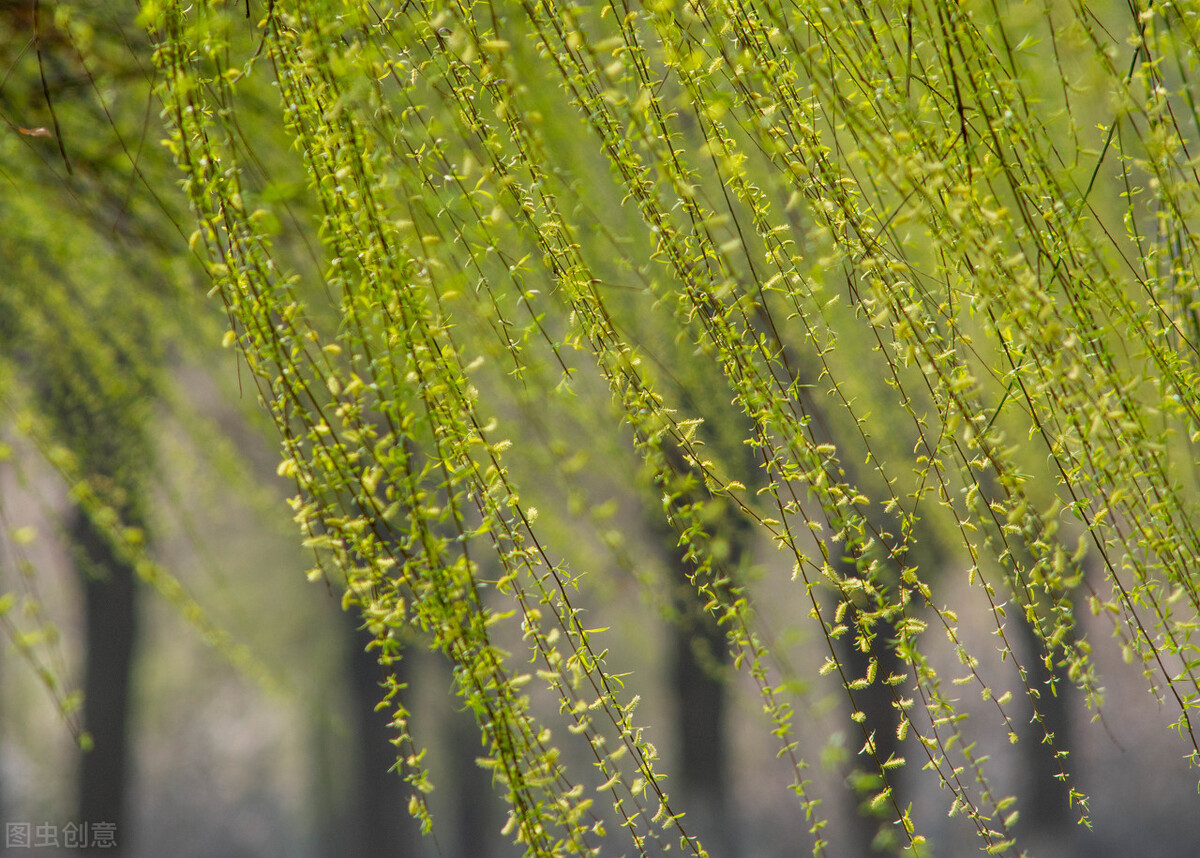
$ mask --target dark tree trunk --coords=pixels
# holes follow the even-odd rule
[[[393,768],[399,750],[391,742],[397,734],[392,722],[391,706],[376,712],[376,707],[385,694],[382,684],[391,672],[400,683],[410,682],[414,672],[411,652],[386,670],[378,663],[376,650],[364,650],[372,638],[357,628],[357,614],[347,613],[346,617],[353,626],[350,659],[350,673],[353,711],[356,718],[357,757],[352,780],[355,798],[351,806],[350,842],[337,852],[338,856],[394,856],[398,858],[413,858],[423,854],[419,825],[407,811],[411,788]]]
[[[733,818],[725,732],[726,680],[723,675],[730,663],[724,634],[693,593],[679,623],[672,628],[673,646],[672,678],[678,709],[677,723],[680,756],[679,775],[680,791],[686,813],[684,829],[698,836],[711,854],[717,856],[734,856]]]
[[[890,645],[890,639],[895,636],[890,625],[877,625],[872,649],[877,661],[876,681],[867,687],[854,692],[854,704],[865,716],[862,727],[852,722],[848,730],[850,751],[856,754],[865,744],[862,728],[874,738],[874,755],[856,755],[851,759],[848,777],[859,805],[858,812],[851,820],[854,854],[869,855],[875,850],[877,834],[894,835],[899,827],[893,823],[895,813],[892,802],[884,803],[874,814],[866,807],[867,802],[884,787],[878,766],[893,757],[904,757],[905,753],[897,734],[899,720],[892,689],[883,682],[889,675],[906,673],[905,667]],[[848,632],[836,640],[835,646],[838,658],[850,681],[866,677],[871,655],[860,650],[852,633]],[[902,776],[903,768],[894,768],[886,772],[887,786],[891,787],[896,805],[903,809],[908,803],[904,795]],[[847,616],[846,625],[853,627],[853,617],[851,611]]]
[[[684,811],[683,828],[690,834],[697,837],[711,855],[730,858],[736,855],[735,813],[730,781],[725,716],[731,660],[725,633],[705,606],[708,599],[698,591],[695,566],[678,544],[678,533],[661,516],[651,513],[652,531],[664,546],[674,595],[675,622],[670,626],[670,680],[675,697],[678,759],[678,790],[670,790],[678,807]],[[734,578],[750,535],[749,526],[734,512],[727,512],[716,527],[716,538],[725,540],[729,549],[720,574]],[[685,474],[691,468],[676,451],[666,451],[676,473]],[[700,500],[698,492],[680,502]],[[705,494],[708,503],[721,503]]]
[[[424,836],[408,811],[411,788],[396,771],[389,771],[399,751],[390,741],[398,735],[391,725],[391,707],[379,712],[373,711],[385,692],[381,685],[391,671],[400,683],[414,684],[421,670],[439,670],[443,662],[429,658],[418,647],[407,647],[403,658],[386,671],[376,660],[376,651],[364,650],[371,638],[355,627],[351,657],[352,705],[357,717],[357,764],[352,775],[356,797],[349,822],[350,840],[333,851],[338,856],[396,856],[402,858],[437,855],[483,858],[491,854],[514,854],[497,844],[497,834],[502,828],[500,802],[491,785],[490,775],[475,763],[481,752],[479,727],[469,713],[455,710],[457,699],[452,693],[444,699],[444,711],[435,723],[420,731],[426,741],[437,741],[445,750],[445,762],[432,773],[439,788],[431,797],[437,827],[432,838]],[[415,702],[411,689],[402,692],[407,704]],[[348,614],[352,625],[357,618]],[[445,687],[441,679],[435,685]]]
[[[118,851],[128,853],[126,842],[130,829],[125,800],[129,757],[129,725],[131,668],[136,634],[136,577],[132,567],[116,557],[109,543],[82,510],[73,510],[67,529],[80,558],[84,596],[86,666],[84,680],[83,723],[93,742],[92,750],[83,753],[79,783],[77,820],[86,822],[94,835],[96,824],[112,824]],[[113,854],[113,849],[97,849],[94,854]]]
[[[867,677],[873,656],[876,663],[874,682],[853,692],[853,706],[865,716],[861,724],[851,722],[848,730],[850,749],[855,755],[851,760],[848,781],[858,803],[857,814],[851,818],[851,834],[857,853],[865,856],[874,852],[894,852],[905,844],[898,839],[899,826],[895,823],[897,810],[907,807],[903,781],[903,766],[880,772],[881,767],[891,759],[905,757],[903,743],[898,739],[899,713],[895,706],[896,690],[884,681],[891,675],[907,675],[907,667],[894,650],[895,629],[891,623],[877,620],[869,629],[874,636],[866,653],[856,643],[860,619],[856,610],[850,607],[842,621],[849,629],[834,641],[837,656],[847,679],[852,682]],[[885,788],[892,789],[892,798],[872,809],[869,804],[872,798]],[[839,572],[847,577],[859,574],[849,560],[843,559],[839,561]],[[873,739],[873,754],[858,753],[865,745],[867,735]]]
[[[490,855],[522,854],[512,848],[505,849],[505,839],[497,835],[504,825],[501,816],[501,800],[492,789],[491,775],[477,764],[476,760],[482,753],[480,730],[470,712],[450,710],[447,714],[445,743],[449,759],[453,807],[448,809],[457,837],[457,854],[463,858],[485,858]],[[459,705],[459,699],[453,695],[448,695],[445,702],[448,709]]]
[[[1075,686],[1063,678],[1059,679],[1052,694],[1049,684],[1050,674],[1045,665],[1043,645],[1023,615],[1014,618],[1024,644],[1028,684],[1039,696],[1034,703],[1043,720],[1041,725],[1032,721],[1021,731],[1022,769],[1025,779],[1025,789],[1020,793],[1024,799],[1021,803],[1021,822],[1033,833],[1057,839],[1074,831],[1076,822],[1069,803],[1067,786],[1055,777],[1060,769],[1053,750],[1070,751],[1072,746],[1070,723],[1070,705]],[[1046,731],[1053,734],[1053,749],[1043,741]]]
[[[679,807],[686,812],[682,825],[689,834],[697,836],[710,855],[729,858],[737,855],[736,817],[731,786],[726,719],[729,674],[733,668],[725,632],[705,606],[707,599],[690,579],[696,569],[677,544],[677,534],[662,522],[657,534],[671,546],[669,555],[674,562],[677,621],[670,626],[671,645],[670,679],[677,707],[676,722],[679,760],[677,774]],[[718,536],[730,546],[722,573],[735,577],[746,547],[750,529],[733,515],[725,517]]]

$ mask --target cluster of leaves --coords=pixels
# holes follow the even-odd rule
[[[1046,668],[1100,705],[1103,695],[1078,610],[1102,616],[1174,714],[1186,752],[1200,760],[1194,721],[1200,693],[1196,440],[1200,440],[1200,305],[1196,296],[1197,112],[1192,97],[1200,23],[1196,7],[922,1],[878,5],[760,2],[303,2],[267,5],[255,27],[238,4],[149,0],[138,21],[150,30],[168,140],[197,223],[191,239],[284,447],[279,473],[295,480],[294,516],[315,556],[311,578],[336,577],[389,663],[415,627],[453,661],[455,688],[480,723],[486,765],[511,802],[511,833],[532,855],[597,854],[613,818],[640,855],[677,840],[692,855],[705,851],[667,795],[660,767],[598,632],[585,627],[577,597],[581,572],[555,554],[556,516],[539,519],[517,479],[535,462],[578,482],[580,446],[610,443],[597,422],[618,421],[691,565],[689,583],[726,633],[731,654],[758,690],[819,855],[828,853],[823,812],[793,727],[791,687],[730,554],[723,519],[746,521],[787,556],[797,590],[862,731],[862,755],[879,774],[871,805],[892,818],[903,845],[920,855],[926,837],[892,785],[905,759],[884,753],[858,702],[869,687],[887,688],[904,738],[993,854],[1015,851],[1016,800],[994,790],[955,689],[974,685],[1015,740],[1013,699],[991,692],[944,593],[948,575],[965,577],[986,599],[1001,651],[1042,722],[1030,666],[1008,639],[1009,614],[1031,625]],[[429,784],[398,685],[391,687],[401,768],[414,785],[413,812],[432,825],[422,797]],[[532,683],[544,686],[598,771],[575,771],[533,701]],[[950,639],[963,670],[947,676],[931,662],[931,626]],[[497,642],[515,625],[533,671]],[[865,656],[862,676],[837,653],[847,639]],[[1087,806],[1061,759],[1063,784],[1086,821]],[[608,536],[615,563],[635,565]]]
[[[0,443],[0,459],[26,480],[38,482],[38,468],[26,468],[26,459],[40,458],[62,477],[70,504],[109,545],[114,556],[134,570],[231,661],[269,685],[271,681],[229,634],[215,625],[178,579],[153,559],[147,541],[156,444],[154,426],[169,408],[170,388],[165,371],[167,343],[178,352],[204,353],[197,331],[220,337],[214,314],[197,313],[196,273],[174,262],[185,237],[175,223],[186,216],[185,202],[171,197],[173,168],[168,159],[142,156],[159,148],[149,134],[154,119],[149,40],[124,13],[106,9],[0,3],[0,61],[6,70],[0,86],[0,179],[4,187],[0,218],[0,405],[7,443]],[[0,503],[0,526],[7,537],[0,560],[0,625],[17,652],[30,663],[82,745],[90,743],[79,722],[80,692],[73,690],[53,607],[46,602],[37,542],[57,534],[39,532],[17,511]],[[78,546],[73,546],[76,564],[92,579],[107,576]]]

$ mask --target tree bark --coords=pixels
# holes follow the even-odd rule
[[[874,740],[874,755],[859,755],[851,759],[847,776],[853,787],[851,791],[858,803],[857,814],[851,818],[851,835],[856,854],[865,856],[876,852],[876,838],[881,833],[894,835],[897,826],[893,824],[894,812],[891,801],[882,806],[878,814],[871,813],[865,805],[884,785],[876,763],[885,763],[891,758],[905,756],[897,731],[899,720],[891,688],[882,682],[888,675],[906,673],[905,666],[889,644],[894,634],[891,626],[877,624],[873,652],[877,660],[876,681],[865,688],[854,692],[854,706],[864,714],[863,727]],[[851,681],[865,677],[870,663],[870,655],[861,651],[855,643],[855,636],[849,632],[836,639],[835,646],[839,660]],[[886,772],[887,785],[892,789],[895,802],[901,809],[906,806],[902,769],[897,767]],[[858,752],[865,742],[858,724],[850,723],[849,742],[851,752]],[[846,620],[847,625],[853,627],[854,619],[850,611]]]
[[[1028,798],[1021,803],[1021,820],[1031,832],[1054,837],[1073,831],[1075,827],[1066,785],[1055,777],[1059,772],[1059,765],[1054,756],[1054,750],[1071,751],[1072,744],[1070,717],[1070,703],[1076,687],[1064,678],[1058,681],[1052,694],[1049,684],[1051,676],[1044,663],[1043,645],[1023,615],[1014,618],[1026,650],[1025,659],[1029,686],[1041,696],[1033,702],[1042,717],[1044,726],[1032,721],[1021,732],[1020,741],[1026,789],[1020,794]],[[1043,741],[1046,732],[1053,734],[1054,749]]]
[[[353,711],[356,717],[356,742],[357,756],[352,781],[355,794],[351,812],[350,839],[341,855],[376,856],[394,856],[398,858],[413,858],[422,854],[422,838],[417,821],[407,812],[410,787],[397,772],[391,770],[399,752],[391,742],[396,735],[390,706],[376,712],[376,707],[385,694],[381,685],[392,672],[400,683],[410,682],[414,672],[410,653],[386,670],[378,663],[375,650],[365,650],[372,637],[357,628],[357,614],[346,613],[347,621],[351,625],[350,672]]]
[[[457,837],[458,855],[462,858],[486,858],[491,855],[517,855],[521,853],[512,847],[507,847],[506,839],[496,836],[503,826],[501,806],[502,801],[492,789],[491,774],[475,763],[482,752],[480,728],[468,711],[447,711],[445,743],[451,769],[450,783],[453,799],[451,818]],[[445,703],[448,709],[458,706],[458,697],[448,694]]]
[[[110,545],[82,510],[74,509],[68,526],[69,536],[80,555],[84,597],[84,639],[86,658],[83,712],[84,729],[91,735],[93,748],[82,756],[79,784],[77,820],[88,824],[90,831],[98,823],[113,824],[118,851],[125,852],[130,831],[126,797],[130,753],[129,742],[130,685],[134,647],[137,635],[137,604],[135,572],[129,564],[116,557]],[[94,854],[113,854],[112,849],[95,849]]]
[[[725,730],[726,680],[721,674],[730,666],[725,635],[694,594],[688,594],[690,603],[683,607],[683,619],[671,629],[673,641],[672,681],[678,708],[679,783],[685,809],[684,828],[697,836],[713,856],[735,856],[734,818],[727,760],[727,742]]]

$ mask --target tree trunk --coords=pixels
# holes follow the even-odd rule
[[[346,849],[338,848],[335,855],[388,856],[407,858],[430,855],[484,858],[491,854],[514,854],[497,842],[496,835],[502,827],[500,803],[491,786],[490,775],[475,763],[481,753],[479,728],[469,713],[454,710],[458,700],[452,693],[443,700],[445,711],[421,733],[427,741],[438,741],[445,750],[445,762],[431,773],[437,786],[433,811],[437,825],[433,837],[425,837],[407,809],[412,788],[394,771],[389,771],[399,752],[391,742],[396,736],[389,709],[373,711],[385,692],[380,685],[391,671],[399,682],[411,685],[417,681],[421,661],[431,670],[443,667],[440,658],[432,665],[418,647],[407,647],[403,658],[386,670],[377,663],[375,651],[364,650],[371,637],[354,627],[352,661],[353,709],[358,718],[357,731],[358,762],[352,775],[356,796],[350,820],[351,840]],[[409,704],[413,702],[412,688],[402,693]],[[346,614],[352,625],[357,625],[355,615]],[[443,680],[436,681],[437,688],[446,687]]]
[[[399,774],[391,769],[397,758],[398,751],[391,741],[396,735],[390,706],[376,712],[376,707],[385,694],[381,684],[392,672],[400,683],[410,682],[414,672],[410,653],[386,670],[378,662],[375,650],[364,650],[372,637],[357,628],[358,614],[346,613],[346,617],[352,628],[350,671],[353,711],[357,719],[356,728],[357,758],[352,779],[355,798],[351,807],[350,843],[337,854],[349,856],[393,856],[397,858],[413,858],[423,854],[419,825],[407,810],[411,788]]]
[[[689,594],[690,604],[684,606],[681,621],[672,628],[673,645],[672,680],[678,708],[679,784],[686,815],[683,823],[686,830],[698,836],[712,856],[733,856],[735,851],[725,729],[726,681],[722,674],[729,666],[728,650],[724,634],[694,594]]]
[[[877,662],[876,681],[863,689],[854,692],[854,705],[864,714],[863,727],[874,739],[874,755],[857,755],[850,761],[848,779],[858,804],[857,814],[851,818],[851,837],[857,854],[865,856],[877,851],[892,852],[894,847],[886,843],[896,835],[892,802],[885,803],[873,814],[867,807],[867,802],[884,787],[877,763],[885,763],[892,757],[905,757],[897,732],[899,720],[891,688],[882,682],[888,675],[905,673],[905,666],[889,644],[894,633],[890,625],[877,624],[873,650]],[[836,639],[835,646],[838,658],[850,681],[866,677],[871,657],[859,649],[851,632]],[[906,805],[900,767],[886,772],[887,784],[892,789],[895,804],[904,809]],[[851,723],[849,733],[850,750],[856,754],[865,744],[859,724]],[[849,612],[845,623],[853,629],[854,617]],[[885,839],[875,843],[881,833]]]
[[[74,509],[68,525],[69,535],[80,556],[84,598],[86,667],[84,681],[83,723],[93,742],[93,748],[82,756],[76,821],[88,823],[92,842],[96,824],[112,824],[118,851],[127,852],[130,829],[125,800],[129,756],[129,725],[131,668],[137,627],[135,574],[132,567],[115,556],[110,545],[82,510]],[[94,854],[112,854],[111,849],[96,849]]]
[[[1050,672],[1045,668],[1043,646],[1023,615],[1014,618],[1024,644],[1029,686],[1041,696],[1033,702],[1043,719],[1043,725],[1032,721],[1022,730],[1019,741],[1022,754],[1025,788],[1021,794],[1025,799],[1021,804],[1021,820],[1031,833],[1056,839],[1073,831],[1076,826],[1069,802],[1067,785],[1056,778],[1060,768],[1053,749],[1043,741],[1046,731],[1053,734],[1054,750],[1071,751],[1070,704],[1076,686],[1060,677],[1052,694],[1049,684]]]
[[[501,806],[502,801],[492,789],[491,774],[480,767],[475,761],[482,753],[480,728],[470,713],[463,711],[447,711],[444,725],[446,730],[445,743],[451,769],[449,776],[452,797],[451,820],[457,836],[458,855],[462,858],[486,858],[490,855],[521,855],[514,847],[507,847],[506,839],[497,836],[503,825]],[[444,701],[448,709],[459,705],[459,698],[449,693]]]

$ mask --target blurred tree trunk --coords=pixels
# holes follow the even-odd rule
[[[733,667],[725,631],[706,607],[707,597],[697,591],[697,565],[688,558],[688,547],[679,545],[679,534],[659,510],[648,507],[645,520],[650,522],[650,531],[663,547],[671,580],[673,620],[669,627],[669,673],[676,706],[677,788],[669,791],[685,814],[683,828],[698,838],[710,855],[731,858],[738,854],[737,818],[732,788],[726,717],[729,677]],[[701,503],[707,506],[708,529],[714,545],[724,544],[720,575],[727,576],[736,588],[739,569],[753,533],[749,521],[723,499],[710,496],[700,479],[673,502],[673,507]],[[748,473],[754,473],[757,463],[740,442],[745,433],[736,423],[712,424],[712,445],[725,448],[731,460],[739,460]],[[693,467],[676,447],[666,446],[663,450],[674,474],[696,476]],[[722,430],[737,438],[736,444],[721,435]]]
[[[698,837],[711,855],[732,858],[737,855],[736,816],[731,785],[726,718],[729,674],[732,668],[726,636],[690,580],[696,568],[677,544],[678,535],[656,516],[656,535],[670,546],[669,555],[676,573],[674,583],[676,620],[669,627],[670,679],[677,707],[678,791],[681,809],[685,810],[684,829]],[[728,551],[723,565],[729,570],[738,570],[751,532],[738,515],[727,510],[718,516],[715,538],[725,541]],[[721,503],[710,497],[708,503]]]
[[[1071,753],[1073,743],[1070,714],[1076,689],[1075,685],[1066,679],[1062,668],[1052,673],[1045,664],[1046,646],[1026,617],[1024,610],[1015,610],[1009,625],[1015,624],[1017,635],[1012,644],[1018,652],[1027,671],[1027,684],[1036,696],[1029,701],[1042,717],[1041,725],[1032,717],[1020,728],[1017,750],[1021,760],[1022,784],[1019,823],[1022,829],[1053,848],[1065,844],[1078,833],[1077,819],[1070,806],[1068,786],[1057,777],[1064,766],[1072,764],[1071,756],[1064,765],[1055,756],[1055,751]],[[1022,544],[1015,553],[1022,568],[1031,569],[1035,562],[1029,546]],[[989,480],[984,484],[990,492],[997,492],[993,482]],[[1043,618],[1047,615],[1043,605],[1034,604]],[[1046,733],[1052,734],[1053,747],[1045,742]]]
[[[681,599],[679,622],[671,627],[672,647],[671,679],[677,706],[678,745],[680,754],[679,779],[682,806],[686,811],[684,829],[698,836],[711,855],[718,856],[735,856],[734,816],[729,773],[725,717],[727,692],[725,675],[730,662],[725,635],[693,592]]]
[[[906,667],[889,644],[896,634],[890,624],[877,623],[873,651],[878,663],[875,683],[854,692],[854,705],[864,714],[863,727],[874,739],[875,755],[857,754],[865,744],[858,724],[849,724],[848,743],[852,755],[847,776],[853,794],[859,801],[858,814],[850,820],[851,842],[855,843],[855,854],[866,856],[878,851],[893,851],[887,840],[895,836],[891,802],[883,805],[876,815],[868,809],[867,802],[884,786],[875,761],[885,764],[891,757],[905,757],[897,732],[899,724],[898,712],[893,705],[893,691],[882,681],[890,674],[905,674]],[[866,677],[871,656],[859,648],[852,633],[846,633],[835,641],[837,656],[850,680]],[[892,789],[896,804],[903,809],[907,803],[902,777],[903,767],[887,771],[887,783]],[[856,618],[849,611],[844,623],[854,629]],[[877,843],[880,833],[884,837]]]
[[[1031,833],[1056,839],[1067,836],[1076,828],[1068,797],[1068,787],[1057,777],[1060,767],[1053,750],[1070,751],[1072,747],[1070,712],[1075,686],[1061,677],[1055,684],[1053,693],[1049,684],[1051,674],[1044,664],[1044,646],[1023,614],[1013,617],[1023,645],[1029,687],[1040,695],[1033,702],[1043,721],[1043,725],[1031,720],[1021,732],[1019,746],[1023,750],[1021,767],[1026,786],[1021,795],[1027,797],[1021,803],[1021,821]],[[1054,750],[1043,741],[1046,731],[1053,735]]]
[[[410,683],[415,673],[410,652],[386,669],[379,664],[375,650],[367,651],[365,647],[373,638],[357,627],[359,620],[357,613],[344,613],[345,620],[353,627],[349,658],[352,710],[356,718],[355,729],[356,760],[351,780],[355,794],[350,807],[350,841],[337,856],[395,856],[399,858],[412,858],[423,854],[419,824],[407,811],[411,787],[391,768],[397,759],[397,750],[391,741],[396,735],[390,706],[376,712],[376,707],[384,695],[382,684],[390,673],[401,683]]]
[[[874,755],[860,754],[865,744],[862,728],[848,720],[848,749],[853,755],[847,767],[847,780],[852,798],[858,801],[857,813],[850,817],[851,840],[858,855],[897,851],[900,845],[895,818],[895,805],[903,810],[907,804],[903,782],[904,767],[893,768],[886,773],[887,786],[892,789],[893,800],[872,811],[867,804],[884,786],[884,778],[878,767],[893,757],[900,758],[905,756],[898,734],[899,714],[894,705],[894,689],[883,682],[888,675],[908,675],[907,666],[894,650],[895,628],[891,622],[877,620],[871,628],[874,635],[870,653],[862,651],[857,644],[858,615],[851,607],[843,620],[849,631],[834,640],[834,649],[848,680],[852,681],[867,677],[872,655],[876,660],[876,679],[866,687],[853,692],[854,707],[865,715],[862,726],[874,742]],[[849,485],[862,486],[866,484],[857,464],[858,455],[847,437],[842,439],[833,428],[823,402],[813,394],[813,387],[800,388],[799,402],[812,419],[810,428],[817,443],[841,444],[840,475]],[[858,577],[860,573],[849,558],[834,555],[831,559],[841,577]],[[899,580],[898,563],[889,557],[883,565],[883,580],[875,583],[889,586]],[[876,509],[872,513],[872,525],[878,532],[895,532],[895,525]],[[798,366],[802,363],[798,355],[789,355]],[[936,556],[939,552],[935,547],[928,552]],[[809,371],[809,375],[819,378],[819,373]],[[830,552],[838,550],[836,542]]]
[[[462,858],[485,858],[490,855],[507,854],[517,855],[522,854],[513,848],[504,849],[507,839],[496,836],[504,825],[499,811],[501,803],[491,786],[491,775],[475,762],[482,752],[480,730],[474,719],[467,711],[447,711],[445,744],[449,758],[452,804],[450,819],[457,835],[458,855]],[[457,707],[459,698],[452,694],[446,694],[445,703],[448,708]],[[445,682],[438,685],[445,688]]]
[[[375,650],[365,650],[371,636],[357,628],[357,616],[347,613],[346,618],[354,628],[351,661],[352,707],[357,716],[356,733],[357,758],[352,778],[356,794],[349,822],[351,833],[347,851],[338,849],[335,855],[394,856],[401,858],[430,855],[484,858],[496,849],[496,833],[502,828],[497,797],[491,788],[490,775],[475,763],[481,752],[479,727],[469,714],[455,710],[457,697],[450,693],[444,700],[445,711],[436,723],[423,724],[419,731],[428,742],[439,740],[446,751],[446,770],[433,772],[434,783],[440,787],[435,794],[435,839],[423,835],[408,810],[411,787],[391,768],[397,757],[390,707],[376,713],[375,708],[384,695],[382,684],[390,673],[410,688],[402,694],[409,705],[413,702],[413,689],[422,668],[441,669],[441,661],[429,665],[420,646],[407,646],[403,658],[385,670],[377,661]],[[439,678],[435,686],[444,689],[446,682]]]
[[[84,626],[83,729],[90,735],[91,747],[82,754],[78,785],[77,821],[89,824],[88,843],[94,842],[92,827],[99,823],[111,824],[118,849],[131,838],[132,826],[126,802],[131,753],[130,695],[132,667],[137,634],[137,578],[134,560],[118,549],[118,542],[133,531],[145,532],[148,523],[146,481],[153,457],[153,445],[149,438],[146,405],[154,395],[154,383],[130,352],[118,352],[105,362],[89,349],[66,340],[51,356],[38,354],[33,367],[43,408],[56,436],[78,458],[80,474],[94,496],[94,507],[73,506],[65,523],[82,583]],[[115,315],[105,322],[126,325],[130,337],[145,333],[145,318],[120,319]],[[139,342],[142,346],[153,341],[147,333]]]
[[[130,564],[117,557],[108,540],[81,509],[74,508],[69,516],[68,533],[78,555],[84,595],[84,648],[86,663],[83,684],[83,722],[94,746],[82,755],[78,789],[77,820],[88,824],[107,823],[114,825],[117,847],[124,851],[132,827],[127,813],[126,796],[130,756],[129,726],[131,673],[137,630],[137,587],[135,571]],[[111,850],[96,849],[89,852],[111,854]]]

